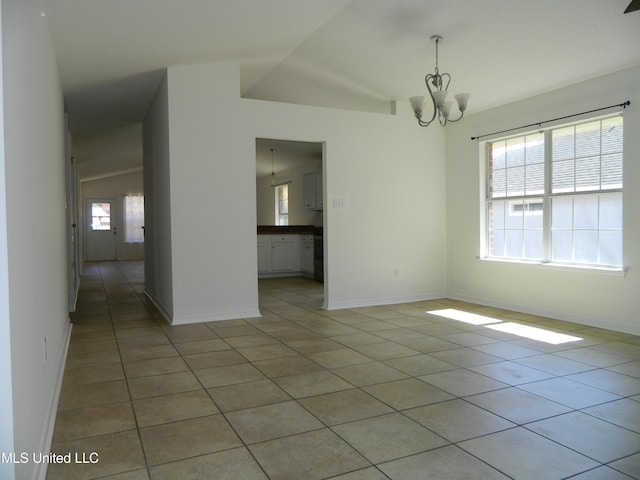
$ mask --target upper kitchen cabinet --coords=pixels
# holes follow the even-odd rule
[[[306,210],[323,210],[323,195],[322,172],[305,173],[303,180],[304,196],[304,205]]]

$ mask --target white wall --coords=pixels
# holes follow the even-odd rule
[[[640,334],[640,223],[638,215],[640,208],[640,135],[640,67],[635,67],[468,117],[463,122],[447,128],[447,145],[448,291],[450,296],[490,305],[501,306],[626,332]],[[625,124],[624,207],[624,262],[627,269],[626,275],[606,273],[579,269],[562,268],[495,262],[478,259],[481,227],[479,217],[481,206],[480,191],[481,171],[478,141],[471,141],[469,137],[621,103],[630,99],[631,105],[624,113]]]
[[[255,136],[249,140],[243,130],[244,120],[240,115],[239,70],[236,64],[223,63],[169,68],[167,74],[169,109],[169,125],[173,310],[173,323],[185,323],[254,316],[258,315],[257,304],[255,186]]]
[[[0,388],[0,411],[4,412],[0,422],[0,452],[14,452],[13,399],[12,383],[11,334],[9,299],[10,299],[8,265],[9,256],[7,243],[8,231],[5,165],[4,114],[0,119],[0,377],[8,388]],[[4,89],[2,72],[4,64],[4,35],[2,27],[3,20],[2,4],[0,3],[0,59],[0,92],[0,110],[4,111]],[[0,477],[10,479],[15,478],[15,466],[9,463],[4,464],[0,463]]]
[[[443,296],[445,291],[445,196],[444,132],[441,128],[420,129],[406,101],[398,105],[398,115],[389,115],[247,100],[243,103],[243,118],[250,119],[252,136],[262,138],[282,138],[305,141],[325,141],[324,167],[325,209],[324,213],[325,241],[325,302],[328,309],[401,302]],[[344,207],[333,208],[333,199],[344,200]],[[394,269],[398,269],[398,277],[394,279]]]
[[[6,250],[0,250],[2,274],[8,284],[0,280],[0,291],[8,292],[9,326],[6,322],[6,305],[3,300],[0,320],[4,334],[10,329],[11,377],[6,377],[7,367],[3,362],[2,407],[6,406],[8,393],[12,396],[13,410],[3,411],[0,429],[3,451],[49,452],[56,405],[70,326],[67,307],[67,281],[64,144],[65,139],[63,101],[56,63],[46,18],[41,16],[37,1],[2,1],[2,34],[4,125],[4,187],[7,217],[0,232],[6,234],[7,241]],[[15,478],[28,479],[38,476],[41,465],[27,463],[15,465]],[[5,464],[0,466],[1,478],[14,479],[12,467]],[[5,432],[13,432],[13,444],[9,445]],[[6,361],[6,343],[0,348]]]
[[[255,138],[284,138],[301,141],[325,142],[324,182],[327,201],[332,206],[332,199],[344,199],[344,208],[327,208],[324,214],[326,271],[325,300],[327,308],[390,303],[435,297],[444,295],[445,197],[444,131],[440,129],[419,129],[407,104],[402,105],[397,116],[241,99],[239,93],[239,69],[236,62],[168,68],[171,223],[173,306],[173,323],[182,323],[258,315],[256,231]]]
[[[117,225],[117,231],[119,232],[117,246],[117,260],[140,260],[144,258],[144,243],[124,243],[124,195],[143,195],[143,175],[142,171],[138,171],[89,181],[85,181],[81,183],[81,188],[82,210],[83,214],[81,223],[83,235],[86,227],[86,214],[85,207],[87,198],[103,198],[110,197],[116,199]]]
[[[289,225],[309,225],[322,226],[323,218],[321,211],[305,210],[304,205],[304,173],[322,171],[322,159],[311,159],[300,159],[305,161],[298,168],[277,172],[277,182],[290,181],[288,187],[289,205]],[[275,225],[275,190],[271,185],[271,175],[256,178],[257,204],[257,225]]]
[[[145,292],[168,318],[173,318],[172,240],[171,221],[171,202],[169,142],[168,91],[167,78],[165,76],[158,89],[143,123],[143,177],[145,200]]]

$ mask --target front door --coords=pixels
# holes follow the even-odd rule
[[[85,208],[86,216],[85,252],[87,261],[108,261],[117,259],[117,252],[116,203],[115,198],[108,198],[104,199],[86,199],[86,204]]]

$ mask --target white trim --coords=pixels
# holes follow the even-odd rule
[[[238,306],[238,310],[229,310],[218,312],[213,312],[197,314],[174,316],[171,322],[172,325],[184,325],[189,324],[211,322],[229,320],[247,318],[261,318],[261,314],[257,306],[256,307],[248,306]]]
[[[150,292],[145,289],[144,294],[154,305],[159,311],[165,320],[171,325],[183,325],[236,319],[247,318],[261,318],[262,316],[259,310],[258,306],[239,306],[236,308],[218,312],[211,312],[186,315],[170,315],[156,300]]]
[[[80,183],[98,180],[138,172],[143,171],[143,167],[141,165],[135,167],[124,169],[117,170],[106,173],[99,174],[91,176],[80,178]]]
[[[634,335],[640,335],[640,326],[634,328],[628,325],[609,321],[605,319],[599,319],[561,313],[543,309],[531,308],[531,307],[503,302],[489,301],[485,299],[450,292],[447,298],[491,307],[504,309],[516,312],[539,316],[557,320],[565,321],[577,324]]]
[[[380,297],[355,300],[348,300],[340,302],[325,302],[323,305],[323,309],[328,310],[335,310],[366,307],[391,305],[424,301],[446,298],[446,294],[442,293],[440,294],[426,294],[398,297]]]
[[[589,274],[608,275],[626,277],[627,268],[610,267],[594,265],[546,262],[531,260],[516,259],[496,257],[476,257],[478,260],[505,264],[522,265],[546,269],[550,268],[561,271],[574,272],[583,272]]]
[[[40,442],[40,452],[50,452],[51,448],[54,431],[57,415],[58,406],[64,375],[73,324],[69,319],[65,342],[56,379],[53,396],[48,415],[49,421],[47,427],[43,432],[43,436]],[[45,480],[47,474],[48,462],[43,462],[38,464],[34,470],[33,479]]]
[[[72,303],[70,306],[70,312],[75,312],[76,310],[77,302],[79,294],[80,283],[80,279],[78,279],[77,283],[76,281],[75,291],[73,292]]]
[[[144,290],[143,292],[146,297],[150,300],[160,313],[164,319],[167,323],[172,324],[171,319],[172,317],[164,308],[146,288]]]

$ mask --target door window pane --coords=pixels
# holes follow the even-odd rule
[[[110,213],[111,204],[108,202],[104,203],[100,202],[91,202],[92,221],[90,226],[91,230],[111,230],[111,211]]]

